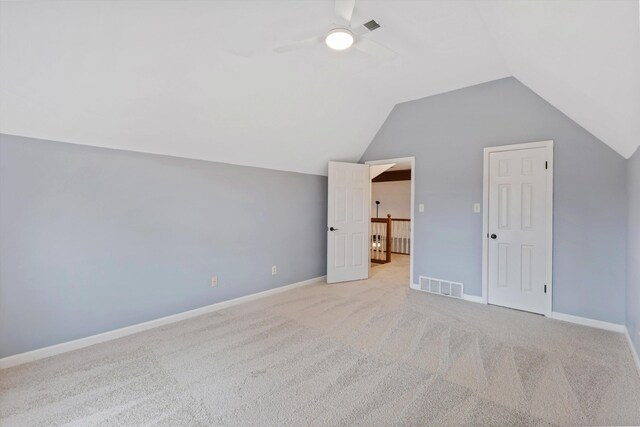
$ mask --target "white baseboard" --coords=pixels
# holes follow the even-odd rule
[[[625,325],[601,321],[562,313],[556,312],[552,312],[550,318],[605,330],[621,333],[625,334],[629,346],[633,356],[638,373],[640,376],[640,358],[634,346],[627,328]],[[483,298],[476,296],[464,294],[463,299],[467,301],[478,303],[484,303]],[[410,284],[411,289],[421,290],[420,286],[417,284]]]
[[[612,331],[620,333],[624,333],[626,329],[625,325],[612,323],[603,321],[586,318],[557,312],[552,312],[550,318],[591,327]]]
[[[637,370],[639,376],[640,374],[640,358],[634,346],[629,333],[628,328],[625,327],[624,333],[627,339],[628,344],[631,350],[635,363]]]
[[[622,333],[625,333],[627,330],[625,325],[596,320],[572,315],[556,312],[552,312],[550,318],[591,327]],[[464,293],[463,299],[471,302],[485,304],[483,297],[465,294]],[[421,290],[420,286],[417,284],[412,284],[410,289]]]
[[[0,359],[0,370],[64,353],[89,346],[123,337],[157,327],[184,320],[215,311],[279,293],[326,280],[326,275],[311,279],[229,300],[168,316],[83,338],[34,350],[10,356]]]
[[[479,296],[470,295],[468,294],[464,294],[463,297],[464,300],[476,303],[479,303],[483,304],[483,298]]]

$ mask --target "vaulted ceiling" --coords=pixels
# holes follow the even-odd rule
[[[638,0],[556,0],[552,1],[440,0],[421,1],[357,0],[352,22],[361,23],[373,18],[383,26],[365,36],[399,53],[393,61],[379,61],[353,49],[334,53],[321,44],[309,49],[277,55],[272,49],[289,41],[325,33],[335,21],[333,0],[183,1],[112,1],[0,2],[0,132],[68,142],[318,174],[325,174],[327,160],[358,160],[395,104],[512,75],[625,157],[629,157],[640,143],[640,30]]]

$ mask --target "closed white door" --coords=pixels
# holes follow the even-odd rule
[[[489,156],[488,245],[488,303],[543,314],[550,312],[549,301],[547,297],[547,227],[551,226],[547,222],[547,197],[548,185],[547,180],[551,178],[548,168],[549,152],[548,148],[533,148],[518,150],[491,152]]]
[[[369,235],[370,173],[368,165],[338,162],[329,162],[328,169],[328,214],[327,237],[327,282],[331,283],[364,279],[368,278],[369,260]]]

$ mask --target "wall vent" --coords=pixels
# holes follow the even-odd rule
[[[428,292],[451,297],[461,299],[463,299],[464,292],[462,283],[439,279],[423,276],[419,276],[419,285],[421,290]]]

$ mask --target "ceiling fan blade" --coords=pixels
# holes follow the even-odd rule
[[[359,38],[356,43],[354,43],[353,47],[358,50],[373,57],[378,58],[384,60],[391,60],[397,57],[399,55],[392,50],[373,41],[365,38]]]
[[[354,34],[357,35],[362,35],[368,33],[369,31],[364,25],[360,25],[356,27],[351,29]]]
[[[300,49],[311,47],[323,40],[323,37],[316,36],[306,39],[302,40],[285,45],[274,48],[273,51],[280,53],[284,53]]]
[[[353,13],[355,5],[355,0],[335,0],[335,14],[340,17],[344,19],[348,23],[350,23]]]

